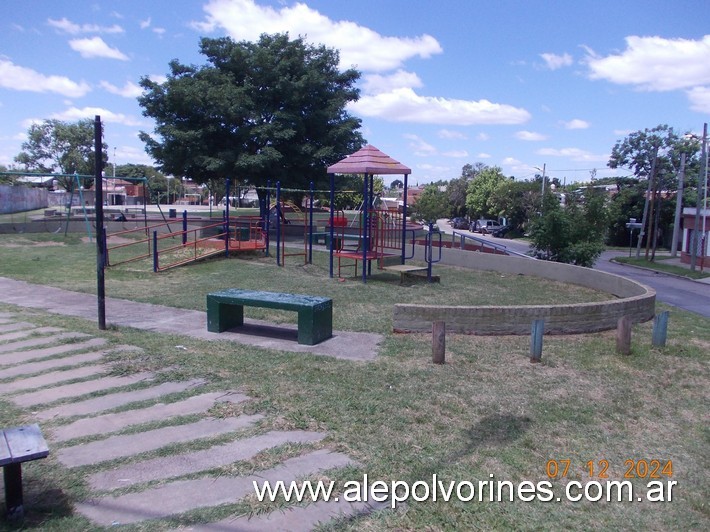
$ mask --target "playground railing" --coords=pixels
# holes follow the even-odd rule
[[[106,255],[106,266],[115,266],[145,259],[149,259],[152,255],[152,243],[151,232],[163,227],[169,227],[169,223],[161,223],[129,229],[107,234],[107,242],[110,237],[119,237],[131,239],[131,241],[110,245],[105,245]],[[111,261],[111,251],[124,250],[135,246],[138,247],[145,246],[146,252],[139,251],[137,255],[127,257]],[[136,235],[143,233],[146,237],[135,239]]]
[[[465,250],[467,241],[472,241],[474,244],[479,246],[479,250],[482,251],[484,247],[488,247],[499,253],[531,259],[534,257],[508,249],[507,246],[500,244],[478,237],[468,234],[461,233],[453,230],[452,235],[452,248],[455,247],[458,240],[460,249]]]
[[[161,234],[153,230],[153,269],[155,273],[211,256],[223,253],[228,249],[226,244],[222,247],[210,247],[205,243],[219,239],[228,239],[228,231],[224,231],[224,222],[219,222],[194,229],[190,229]],[[182,238],[180,244],[166,247],[161,243],[167,239],[178,237]],[[220,228],[219,232],[206,237],[199,237],[200,232],[213,228]],[[161,265],[161,253],[163,257],[170,256],[174,257],[172,262],[165,262]]]

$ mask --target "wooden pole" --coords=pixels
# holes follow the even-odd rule
[[[434,321],[432,327],[432,362],[435,364],[445,364],[445,321]]]
[[[537,363],[541,362],[544,328],[544,319],[537,319],[532,321],[531,330],[530,357],[530,363]]]
[[[623,316],[617,321],[616,340],[616,352],[623,355],[629,355],[631,352],[631,327],[632,323],[630,318],[627,316]]]
[[[97,254],[97,287],[98,327],[101,331],[106,329],[105,292],[105,253],[103,209],[103,178],[102,127],[101,120],[99,115],[95,115],[94,128],[95,193],[96,232]]]
[[[654,317],[652,340],[652,345],[656,347],[664,347],[666,344],[667,332],[667,328],[669,315],[669,311],[664,311]]]

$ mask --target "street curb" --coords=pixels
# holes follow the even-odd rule
[[[617,261],[616,258],[610,258],[608,262],[613,262],[620,265],[650,272],[660,275],[663,275],[680,279],[683,279],[704,284],[710,284],[710,277],[703,279],[695,279],[682,275],[669,272],[661,271],[650,268],[645,267],[626,263]]]

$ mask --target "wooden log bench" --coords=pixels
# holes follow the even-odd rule
[[[21,469],[22,463],[47,457],[49,453],[47,444],[37,424],[0,430],[0,465],[3,469],[6,509],[8,519],[21,519],[24,515],[22,481],[22,473]]]
[[[220,332],[243,325],[244,321],[244,306],[296,311],[298,314],[298,344],[314,345],[332,337],[332,299],[323,297],[305,295],[238,289],[228,289],[219,292],[209,293],[207,297],[207,329],[211,332]]]

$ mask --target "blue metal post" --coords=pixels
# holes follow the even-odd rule
[[[367,282],[367,266],[368,236],[368,210],[369,200],[368,193],[369,189],[368,174],[364,174],[363,199],[361,220],[362,250],[363,257],[362,274],[362,278],[363,284]]]
[[[154,272],[158,272],[159,267],[158,256],[158,246],[157,231],[153,230],[153,270]]]
[[[187,210],[184,210],[182,214],[182,226],[183,224],[182,231],[183,231],[182,236],[182,244],[186,246],[187,240]]]
[[[330,237],[330,244],[331,242],[329,253],[330,270],[329,271],[331,279],[333,276],[334,265],[333,258],[333,246],[334,230],[333,226],[334,222],[334,198],[335,178],[335,174],[330,174],[330,215],[329,219],[330,223],[329,227]]]
[[[403,200],[402,223],[402,240],[401,263],[404,264],[405,260],[406,252],[405,254],[406,238],[407,212],[407,201],[408,179],[408,174],[404,174],[404,179]]]
[[[312,256],[313,234],[313,214],[314,192],[314,184],[312,180],[310,183],[310,198],[309,221],[309,226],[308,255],[308,263],[312,265]]]
[[[281,218],[280,193],[280,181],[277,181],[276,186],[276,249],[277,265],[282,266],[281,249]]]
[[[429,223],[428,232],[426,239],[425,254],[425,259],[427,263],[427,278],[430,283],[431,281],[432,272],[433,254],[432,244],[433,238],[433,228],[434,224],[430,221]]]
[[[228,257],[229,255],[229,223],[230,217],[229,210],[231,201],[230,196],[231,183],[231,179],[227,177],[226,184],[226,199],[227,197],[225,214],[224,223],[225,243],[225,256]]]
[[[269,257],[270,243],[270,188],[271,190],[270,180],[267,180],[266,201],[266,214],[265,229],[266,233],[265,242],[265,256]]]

